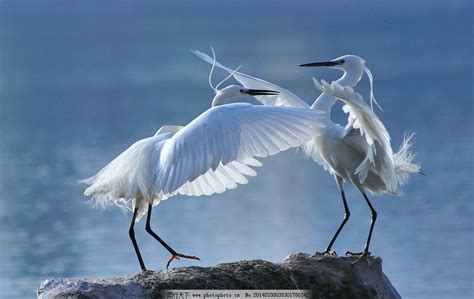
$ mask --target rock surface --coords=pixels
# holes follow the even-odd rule
[[[42,282],[38,291],[38,298],[162,298],[161,291],[169,289],[215,289],[230,289],[237,290],[248,289],[273,290],[278,289],[311,290],[313,298],[401,298],[382,271],[382,260],[378,257],[372,257],[369,264],[364,261],[351,265],[356,259],[352,257],[314,257],[301,253],[289,255],[282,263],[277,264],[261,260],[253,260],[219,264],[213,267],[185,267],[173,269],[165,272],[161,271],[140,273],[132,276],[99,279],[57,278],[49,279]]]

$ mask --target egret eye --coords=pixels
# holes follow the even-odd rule
[[[342,59],[340,61],[341,64],[345,63],[345,61],[346,60]]]
[[[245,91],[242,89],[240,89],[240,93],[243,93]]]

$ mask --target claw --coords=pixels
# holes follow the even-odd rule
[[[371,264],[370,260],[371,254],[372,253],[367,251],[356,253],[348,251],[345,254],[349,256],[360,257],[354,261],[351,266],[354,267],[357,263],[362,261],[366,261],[370,268]]]
[[[195,256],[191,256],[178,253],[174,253],[176,254],[172,254],[171,258],[168,261],[166,266],[167,270],[172,261],[175,260],[175,259],[179,261],[181,259],[179,258],[183,258],[199,260],[201,259]]]
[[[337,253],[333,250],[326,250],[322,252],[318,251],[313,255],[313,257],[324,256],[331,256],[336,257],[337,255]]]

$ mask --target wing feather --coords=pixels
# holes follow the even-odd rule
[[[246,164],[236,161],[231,162],[231,163],[238,171],[244,175],[249,176],[256,176],[256,171],[246,165]]]
[[[262,165],[263,164],[259,161],[253,158],[246,158],[241,161],[247,165],[257,167],[261,167]]]
[[[209,171],[209,175],[208,179],[213,187],[215,191],[215,193],[221,193],[225,192],[226,188],[225,187],[221,182],[217,176],[214,171]]]
[[[393,157],[393,152],[390,141],[390,136],[384,125],[367,104],[363,100],[362,96],[356,92],[350,87],[343,87],[333,81],[331,85],[322,80],[320,84],[317,80],[313,79],[317,88],[324,92],[341,100],[345,105],[343,108],[346,113],[349,113],[348,122],[345,133],[342,140],[351,147],[363,154],[364,158],[355,171],[362,183],[366,180],[369,171],[376,173],[384,182],[388,192],[396,193],[398,188],[397,178],[395,172]]]
[[[215,193],[223,188],[235,188],[237,184],[245,184],[249,181],[245,176],[252,176],[257,173],[251,168],[262,164],[253,158],[273,155],[288,148],[298,146],[310,139],[318,126],[322,115],[309,109],[302,109],[262,106],[239,103],[213,107],[198,117],[168,140],[164,146],[160,160],[160,167],[154,170],[159,173],[154,176],[161,179],[154,182],[156,192],[160,191],[164,194],[169,194],[179,189],[179,193],[197,195]],[[169,174],[174,178],[163,178]]]
[[[222,165],[220,165],[216,170],[215,172],[214,172],[219,179],[224,185],[227,189],[234,189],[237,187],[237,183],[232,180],[231,178],[224,169]]]
[[[178,193],[188,195],[209,195],[222,192],[248,182],[247,176],[257,175],[253,168],[263,165],[256,158],[270,155],[291,147],[299,146],[311,138],[320,122],[320,114],[310,109],[275,107],[240,103],[220,106],[212,108],[202,114],[185,127],[168,132],[163,132],[137,142],[121,154],[95,175],[83,182],[91,185],[85,190],[86,195],[94,196],[98,206],[112,203],[125,208],[130,201],[140,209],[138,219],[146,213],[146,202],[155,204]]]
[[[203,187],[204,193],[204,194],[208,196],[209,195],[213,194],[215,192],[214,189],[207,179],[205,179],[209,176],[203,175],[198,178],[198,179]]]

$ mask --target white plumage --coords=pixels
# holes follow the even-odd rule
[[[339,168],[330,165],[329,161],[336,160],[356,160],[357,168],[340,171],[342,177],[354,183],[363,185],[368,190],[374,193],[387,192],[393,194],[400,194],[400,188],[406,181],[410,173],[416,173],[420,171],[419,165],[412,163],[413,156],[409,151],[413,134],[406,135],[398,152],[394,154],[390,142],[390,135],[383,124],[370,107],[366,104],[361,95],[348,88],[357,84],[365,71],[369,74],[372,84],[372,73],[364,66],[365,61],[357,56],[347,55],[333,61],[344,59],[351,66],[344,68],[339,66],[346,74],[332,86],[323,81],[323,86],[314,79],[317,89],[324,90],[330,87],[327,93],[320,96],[311,107],[313,109],[326,112],[323,120],[326,125],[326,129],[317,131],[317,135],[309,142],[303,145],[305,152],[332,174],[336,174],[335,169]],[[246,88],[256,88],[277,90],[278,94],[270,96],[256,96],[257,100],[266,105],[305,108],[310,108],[306,102],[288,90],[266,81],[240,72],[235,72],[217,61],[216,66],[228,72],[233,73],[233,77]],[[355,152],[354,157],[336,157],[330,153],[326,157],[321,157],[322,144],[328,144],[335,139],[339,139],[342,143],[332,147],[348,147]],[[331,109],[336,100],[340,100],[344,103],[343,110],[349,114],[347,126],[343,127],[332,122],[330,118]],[[368,173],[377,173],[384,184],[364,185],[367,180]],[[207,63],[213,63],[213,59],[200,51],[191,51]],[[348,177],[355,175],[359,178],[354,181]],[[336,152],[336,148],[329,148],[328,152]],[[374,102],[373,93],[371,87],[371,98]],[[344,98],[336,98],[333,94],[336,94]],[[350,176],[344,173],[349,172]]]
[[[343,76],[338,80],[330,85],[324,81],[320,83],[314,80],[315,86],[324,92],[314,102],[311,106],[291,92],[272,83],[238,72],[234,72],[220,63],[216,62],[216,66],[232,74],[235,79],[245,87],[277,90],[279,93],[270,97],[255,97],[262,103],[266,105],[307,108],[326,112],[322,121],[326,126],[308,142],[302,146],[306,154],[334,176],[341,192],[346,214],[345,218],[324,253],[334,254],[331,248],[337,236],[348,219],[350,214],[343,189],[343,181],[353,183],[362,193],[372,212],[372,222],[367,243],[362,255],[367,258],[370,254],[368,250],[376,213],[366,195],[365,190],[375,193],[381,193],[385,192],[396,195],[401,193],[401,187],[412,173],[421,173],[420,165],[413,162],[414,155],[410,151],[413,135],[406,134],[399,151],[394,154],[391,147],[389,134],[384,125],[372,110],[372,102],[377,103],[373,95],[373,77],[362,58],[352,55],[346,55],[330,61],[307,64],[302,66],[321,66],[337,68],[344,72]],[[344,102],[343,111],[349,114],[347,126],[343,127],[333,122],[330,117],[331,109],[337,100]],[[351,88],[357,84],[365,72],[369,78],[370,84],[370,107],[364,102],[362,97]],[[198,57],[211,64],[213,60],[207,55],[198,51],[193,51]]]
[[[133,213],[129,234],[142,270],[146,270],[134,233],[134,226],[147,212],[146,231],[151,235],[171,253],[167,266],[175,259],[183,258],[200,259],[196,257],[178,253],[159,237],[151,228],[150,223],[152,208],[161,201],[177,194],[197,196],[219,193],[235,188],[240,184],[248,183],[247,176],[256,176],[256,171],[251,167],[258,167],[262,164],[256,159],[275,154],[293,147],[297,147],[316,135],[325,126],[320,121],[323,117],[321,112],[305,109],[273,107],[234,102],[243,95],[262,96],[276,95],[279,91],[247,88],[233,85],[217,89],[229,76],[214,87],[211,81],[214,68],[214,63],[209,75],[209,83],[215,94],[211,107],[186,126],[165,126],[159,129],[153,137],[143,139],[135,143],[92,177],[81,181],[89,186],[83,193],[87,196],[92,196],[96,205],[103,206],[114,204],[122,208],[128,208],[131,204]]]
[[[162,200],[176,194],[199,196],[223,192],[228,189],[236,188],[238,184],[248,184],[247,176],[255,176],[256,172],[251,168],[261,166],[255,158],[265,157],[293,147],[297,147],[312,137],[315,131],[323,126],[318,121],[322,115],[315,111],[254,105],[243,103],[235,103],[211,108],[203,113],[186,126],[181,128],[177,127],[172,131],[160,129],[155,136],[138,141],[111,162],[94,176],[83,181],[91,186],[85,190],[85,196],[94,196],[96,202],[102,206],[113,203],[123,207],[127,200],[133,200],[133,208],[139,207],[137,221],[147,212],[147,205],[140,202],[157,204]]]
[[[329,84],[321,79],[321,84],[314,78],[314,83],[317,88],[323,92],[339,99],[344,103],[343,110],[347,113],[349,113],[348,124],[345,128],[341,141],[345,145],[338,145],[341,147],[345,146],[353,152],[353,156],[340,157],[340,159],[351,160],[357,161],[357,169],[350,169],[346,175],[340,171],[339,172],[343,178],[374,193],[381,192],[387,192],[393,194],[399,194],[401,186],[405,183],[409,173],[418,173],[421,169],[419,165],[412,163],[414,157],[409,151],[411,145],[410,141],[413,135],[406,135],[400,150],[395,154],[393,153],[390,142],[390,136],[383,124],[371,109],[363,100],[362,96],[356,92],[349,86],[343,87],[336,82]]]
[[[152,207],[161,201],[177,194],[198,196],[219,193],[235,188],[240,184],[248,183],[247,176],[256,176],[256,171],[252,168],[262,166],[256,158],[262,158],[298,146],[312,138],[324,126],[319,120],[323,117],[321,112],[305,109],[273,107],[243,103],[231,103],[244,94],[255,95],[272,95],[277,91],[247,89],[240,86],[231,85],[220,90],[213,87],[216,94],[212,103],[213,107],[203,113],[186,126],[165,126],[159,129],[155,135],[136,142],[91,178],[81,181],[89,186],[83,194],[93,197],[96,204],[103,207],[113,203],[122,208],[132,206],[133,214],[129,234],[142,270],[146,270],[134,233],[134,225],[147,213],[146,231],[151,235],[171,253],[167,266],[176,258],[200,259],[197,257],[178,253],[159,237],[151,228],[150,222]]]

